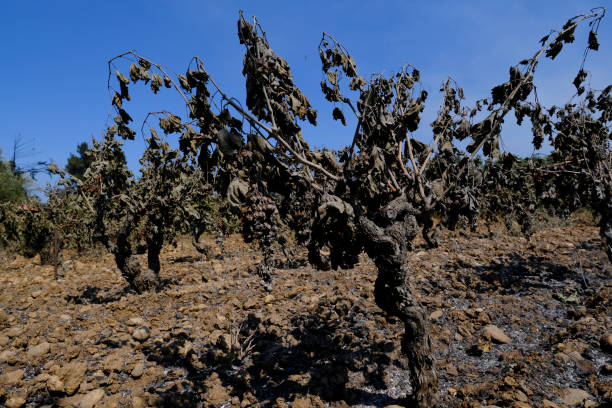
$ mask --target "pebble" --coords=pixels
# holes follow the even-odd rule
[[[18,357],[16,352],[11,350],[6,350],[1,353],[0,354],[0,362],[5,362],[11,365],[13,365],[18,361]]]
[[[135,329],[132,333],[132,337],[136,340],[142,342],[146,340],[150,337],[150,330],[148,327],[144,326],[140,326],[139,328]]]
[[[567,388],[560,391],[561,397],[560,402],[568,406],[575,406],[581,403],[585,400],[593,397],[589,393],[583,390],[574,388]]]
[[[26,403],[26,401],[23,397],[19,396],[16,396],[9,399],[5,402],[6,407],[9,408],[19,408],[23,407]]]
[[[17,370],[9,372],[8,372],[1,376],[0,377],[0,384],[8,385],[9,386],[14,385],[21,381],[24,376],[24,371],[22,370]]]
[[[600,345],[601,349],[609,353],[612,353],[612,333],[606,333],[601,337],[600,341]]]
[[[443,311],[441,310],[437,310],[433,312],[429,315],[430,320],[434,321],[437,320],[442,317],[443,313]]]
[[[144,319],[143,319],[140,317],[133,317],[128,320],[127,323],[128,326],[143,326],[145,323]]]
[[[0,346],[6,346],[9,342],[10,341],[9,337],[4,335],[0,335]]]
[[[134,378],[138,378],[142,376],[146,367],[145,368],[145,364],[142,362],[138,362],[134,367],[131,372],[131,374]]]
[[[78,404],[78,408],[93,408],[102,398],[105,394],[104,390],[99,388],[89,392],[82,397]]]
[[[495,342],[502,344],[510,343],[511,339],[505,334],[503,330],[498,327],[494,325],[487,325],[484,329],[484,333],[487,338],[489,338]]]
[[[8,329],[5,333],[9,338],[11,338],[19,336],[24,332],[23,328],[16,326],[17,327],[12,327]]]
[[[57,376],[55,375],[51,375],[47,380],[47,388],[50,392],[55,393],[63,393],[65,392],[65,388],[64,384],[61,379]]]
[[[35,358],[38,357],[42,356],[46,354],[50,351],[50,344],[46,341],[30,348],[27,352],[28,356]]]

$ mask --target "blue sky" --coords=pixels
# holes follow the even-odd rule
[[[238,10],[243,9],[247,18],[255,14],[266,32],[273,49],[290,63],[296,84],[302,88],[319,114],[319,125],[316,129],[304,123],[304,136],[312,145],[336,148],[349,143],[354,127],[352,122],[346,128],[331,120],[332,105],[323,99],[319,86],[322,76],[317,49],[323,31],[329,32],[354,55],[361,76],[377,72],[392,73],[408,62],[421,71],[423,85],[430,95],[418,136],[427,141],[431,135],[429,124],[438,110],[441,99],[438,90],[447,75],[452,76],[465,91],[468,101],[488,96],[491,88],[507,79],[509,66],[532,55],[538,48],[538,40],[552,28],[560,28],[568,18],[606,4],[601,1],[371,1],[367,2],[341,1],[274,2],[270,1],[86,1],[22,1],[4,2],[0,19],[3,61],[0,65],[0,147],[5,158],[10,156],[14,138],[19,135],[27,148],[23,155],[24,163],[50,159],[62,167],[78,143],[99,136],[113,118],[107,86],[107,61],[117,54],[132,49],[178,73],[184,72],[191,57],[198,54],[205,62],[206,68],[227,93],[244,100],[244,80],[241,74],[243,50],[236,37]],[[545,104],[564,104],[574,93],[571,82],[579,67],[588,31],[583,27],[577,31],[576,42],[565,49],[555,61],[543,60],[535,77],[539,96]],[[134,120],[133,129],[139,130],[146,112],[168,109],[184,116],[185,108],[169,89],[157,95],[142,88],[130,90],[133,100],[126,105]],[[602,88],[609,83],[612,63],[612,23],[607,15],[599,29],[600,51],[590,54],[586,68],[592,72],[591,83],[594,88]],[[533,153],[529,143],[529,126],[520,129],[507,122],[502,135],[504,149],[523,155]],[[126,152],[131,168],[137,169],[139,155],[144,148],[143,135],[138,134],[135,141],[126,143]],[[39,177],[39,186],[48,180],[44,177]]]

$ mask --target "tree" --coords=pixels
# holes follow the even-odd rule
[[[77,150],[78,156],[71,154],[67,162],[65,169],[70,175],[79,179],[83,180],[85,172],[91,165],[94,160],[91,149],[86,142],[78,143]],[[127,164],[123,150],[119,150],[115,152],[118,155],[117,160],[125,164]]]
[[[16,171],[15,166],[13,162],[6,161],[2,158],[0,149],[0,202],[20,202],[25,200],[28,195],[28,188],[31,182],[30,178],[23,173]]]
[[[67,162],[66,167],[66,171],[71,175],[80,179],[82,179],[86,169],[90,166],[93,160],[90,151],[88,144],[86,142],[82,142],[77,146],[77,150],[78,156],[71,154]]]
[[[504,121],[511,111],[520,120],[526,115],[532,120],[535,146],[547,128],[533,83],[534,73],[543,56],[554,60],[565,44],[573,42],[576,28],[585,21],[591,27],[587,50],[598,48],[597,28],[606,11],[600,8],[568,20],[562,28],[541,39],[541,46],[534,55],[509,68],[509,80],[491,89],[491,98],[482,98],[472,107],[462,106],[464,91],[450,78],[442,85],[443,103],[432,125],[433,143],[428,145],[414,137],[428,95],[420,85],[420,71],[407,65],[393,76],[374,75],[367,81],[358,72],[356,63],[344,47],[330,35],[324,33],[319,49],[325,79],[320,84],[326,99],[335,104],[333,118],[345,123],[342,105],[357,118],[352,143],[335,156],[330,152],[313,150],[302,137],[300,120],[316,125],[317,114],[304,94],[295,84],[288,63],[274,52],[257,20],[248,23],[241,15],[238,24],[238,38],[245,47],[243,73],[246,80],[246,108],[224,92],[206,70],[202,59],[194,56],[185,73],[173,79],[162,66],[131,51],[109,60],[109,90],[112,65],[122,59],[130,61],[129,78],[116,71],[118,88],[112,90],[112,101],[117,113],[110,135],[132,140],[136,132],[128,127],[132,119],[123,106],[130,98],[128,84],[143,81],[155,94],[163,87],[174,89],[185,102],[189,118],[185,121],[169,111],[150,114],[159,118],[159,127],[166,135],[179,134],[180,149],[185,158],[193,158],[217,192],[242,208],[243,230],[246,238],[258,240],[265,258],[257,270],[268,287],[275,264],[272,242],[279,240],[281,222],[302,233],[302,242],[308,245],[310,262],[320,268],[352,267],[364,250],[379,269],[374,291],[377,304],[388,313],[401,319],[406,329],[401,343],[411,369],[415,403],[420,407],[433,406],[437,386],[426,312],[412,292],[407,254],[420,229],[433,247],[435,240],[429,235],[433,213],[474,212],[478,207],[469,203],[476,192],[468,185],[470,169],[479,153],[492,160],[500,159],[499,139]],[[464,151],[460,146],[463,140],[470,141]],[[354,100],[345,95],[358,94]],[[434,162],[437,171],[429,171]]]

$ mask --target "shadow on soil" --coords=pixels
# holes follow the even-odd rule
[[[355,321],[364,318],[348,310],[346,315],[338,319],[325,314],[315,313],[294,318],[289,333],[267,321],[262,321],[252,314],[241,324],[236,347],[230,347],[221,339],[214,345],[204,346],[199,356],[195,351],[186,349],[190,343],[198,341],[184,332],[146,346],[143,350],[148,360],[176,369],[181,366],[187,373],[181,383],[159,384],[148,391],[158,397],[156,406],[170,406],[197,407],[203,400],[207,382],[215,372],[224,386],[233,388],[232,395],[242,399],[245,393],[249,392],[263,405],[273,404],[279,397],[288,401],[297,396],[311,395],[320,397],[324,402],[343,400],[350,404],[362,404],[380,406],[405,403],[405,399],[389,397],[383,393],[367,392],[350,386],[350,375],[362,376],[365,383],[375,390],[385,390],[384,372],[390,366],[403,367],[400,361],[391,359],[387,354],[396,347],[392,341],[371,342],[369,330]]]

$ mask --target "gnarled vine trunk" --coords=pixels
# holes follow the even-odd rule
[[[401,319],[405,327],[402,343],[402,352],[407,356],[411,375],[411,382],[413,389],[413,399],[418,407],[430,407],[434,405],[438,381],[433,365],[433,360],[427,315],[411,290],[408,281],[409,268],[406,264],[408,249],[418,230],[414,209],[402,195],[391,202],[375,215],[374,220],[362,215],[358,217],[357,223],[368,255],[374,262],[378,270],[378,275],[375,285],[375,298],[377,305],[386,312]]]

